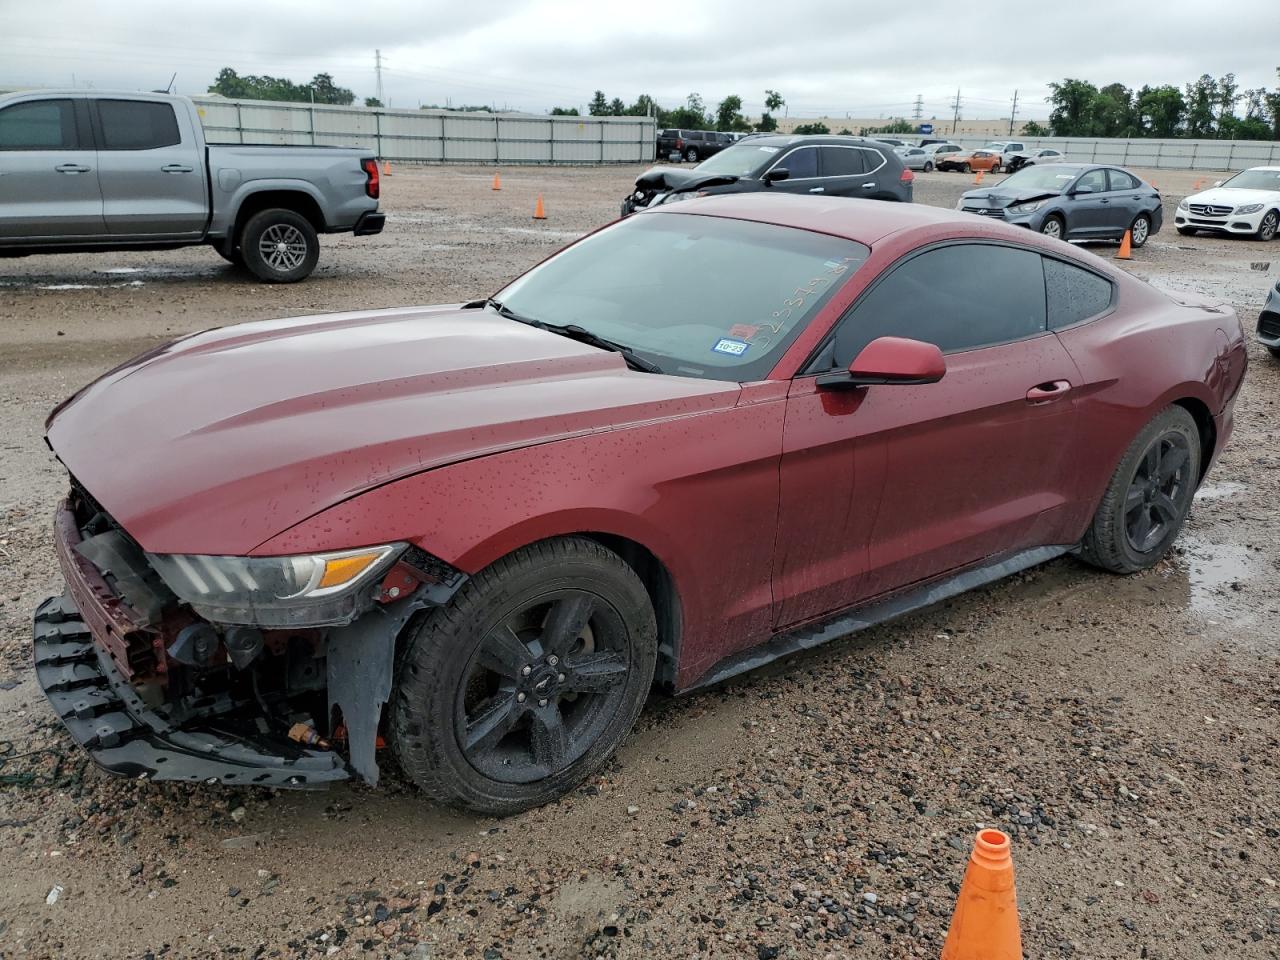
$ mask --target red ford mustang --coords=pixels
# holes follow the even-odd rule
[[[1227,441],[1247,361],[1241,324],[1228,308],[1168,297],[1075,247],[965,215],[919,206],[753,194],[688,201],[631,217],[574,243],[484,302],[257,322],[198,334],[140,356],[87,387],[51,414],[47,440],[73,478],[55,528],[68,594],[42,604],[34,620],[39,682],[70,731],[107,770],[132,776],[310,787],[356,775],[377,781],[376,746],[384,740],[410,778],[436,800],[502,815],[553,799],[596,771],[626,735],[653,685],[688,691],[1069,552],[1116,573],[1146,569],[1165,555],[1206,472]]]

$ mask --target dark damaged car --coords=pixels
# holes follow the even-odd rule
[[[35,611],[34,652],[38,681],[70,733],[111,773],[165,780],[312,788],[356,775],[374,783],[388,755],[432,799],[504,815],[556,798],[598,771],[626,736],[652,689],[687,692],[1070,552],[1115,573],[1148,569],[1169,551],[1203,477],[1231,435],[1234,401],[1245,371],[1244,333],[1232,310],[1192,297],[1171,298],[1084,251],[995,222],[917,205],[773,195],[712,197],[634,215],[580,240],[484,301],[257,322],[192,335],[126,362],[60,405],[47,421],[47,442],[72,476],[54,539],[68,591]]]
[[[1119,240],[1129,230],[1133,247],[1140,247],[1161,228],[1163,220],[1161,197],[1156,189],[1122,168],[1064,162],[1026,167],[991,186],[965,192],[956,207],[966,212],[997,219],[1060,239],[1071,240]]]

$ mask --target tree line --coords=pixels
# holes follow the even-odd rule
[[[743,101],[737,94],[728,95],[712,108],[707,105],[699,93],[690,93],[683,104],[671,109],[662,108],[649,94],[640,94],[630,106],[620,98],[609,99],[603,91],[596,90],[586,109],[590,116],[629,116],[654,117],[659,128],[704,129],[726,132],[770,132],[777,129],[776,113],[785,106],[786,100],[776,91],[766,89],[764,99],[765,109],[760,120],[753,125],[742,113]],[[552,116],[579,116],[578,108],[555,107],[551,111]]]
[[[1242,90],[1231,72],[1217,79],[1206,74],[1180,88],[1170,84],[1143,87],[1135,91],[1118,82],[1099,88],[1085,80],[1069,78],[1049,85],[1053,93],[1046,100],[1052,107],[1047,128],[1033,121],[1023,126],[1023,136],[1162,138],[1280,140],[1280,89],[1270,92],[1264,87]]]

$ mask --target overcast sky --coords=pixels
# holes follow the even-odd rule
[[[231,0],[209,3],[119,0],[0,0],[0,87],[50,85],[137,89],[164,87],[176,70],[178,93],[203,94],[221,66],[304,81],[324,70],[361,98],[375,94],[374,50],[382,50],[384,97],[392,107],[416,107],[422,103],[482,103],[540,112],[557,105],[583,107],[597,87],[628,102],[645,92],[671,107],[696,90],[710,106],[729,93],[742,96],[747,113],[759,113],[766,87],[783,93],[791,115],[911,116],[916,95],[924,96],[924,117],[951,115],[950,101],[960,87],[964,119],[1007,117],[1013,91],[1019,90],[1019,118],[1046,118],[1048,82],[1069,76],[1105,83],[1182,85],[1204,73],[1235,73],[1242,88],[1280,86],[1280,0],[1230,0],[1230,16],[1219,17],[1200,0],[1043,0],[974,4],[954,0],[738,2],[699,0],[689,3],[611,3],[606,0],[421,0],[398,2]]]

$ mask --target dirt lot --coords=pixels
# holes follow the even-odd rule
[[[7,786],[0,789],[0,957],[723,957],[937,957],[974,830],[990,824],[1011,832],[1028,957],[1280,957],[1280,600],[1273,590],[1280,558],[1280,431],[1275,421],[1280,365],[1254,346],[1234,442],[1199,497],[1176,554],[1148,574],[1119,580],[1066,559],[693,697],[652,703],[616,763],[565,801],[501,822],[433,810],[402,784],[304,795],[123,782],[84,768],[35,686],[28,655],[30,610],[61,587],[47,528],[66,480],[40,440],[46,410],[86,380],[164,337],[241,320],[353,308],[451,301],[482,295],[581,232],[613,217],[636,169],[504,169],[502,192],[490,191],[490,168],[397,169],[385,185],[386,233],[374,239],[327,238],[317,275],[296,287],[262,287],[208,250],[0,260],[0,747]],[[1170,225],[1134,256],[1132,272],[1164,287],[1213,293],[1231,301],[1251,327],[1268,285],[1280,277],[1280,245],[1176,236]],[[916,200],[951,207],[970,178],[936,173],[918,178]],[[1196,175],[1153,173],[1172,208]],[[536,194],[544,194],[549,220],[530,219]],[[26,783],[22,773],[52,774],[56,784]]]

